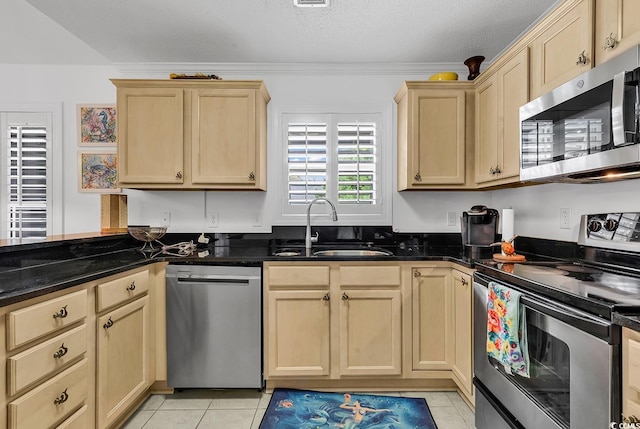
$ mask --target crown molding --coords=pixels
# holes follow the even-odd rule
[[[350,75],[416,75],[421,76],[425,79],[432,74],[444,71],[452,71],[459,74],[459,79],[463,80],[468,73],[468,69],[461,63],[114,63],[113,67],[124,77],[167,78],[170,73],[179,73],[192,74],[199,73],[220,75],[223,79],[225,74],[236,76],[247,75],[253,76],[258,75]]]

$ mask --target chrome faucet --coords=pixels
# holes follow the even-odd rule
[[[332,210],[333,220],[334,222],[338,220],[336,209],[334,204],[330,200],[326,198],[320,197],[321,198],[316,198],[310,202],[307,208],[307,215],[306,228],[305,241],[306,257],[311,256],[311,252],[312,244],[313,243],[318,241],[318,232],[316,232],[315,236],[311,236],[311,219],[310,214],[311,208],[313,204],[319,201],[325,201],[331,206]]]

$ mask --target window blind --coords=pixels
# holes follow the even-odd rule
[[[338,153],[337,158],[338,202],[342,204],[376,204],[376,191],[375,187],[376,181],[376,123],[361,123],[355,122],[353,123],[338,123],[337,128],[338,141],[337,148]]]
[[[288,128],[287,153],[288,176],[288,203],[292,205],[301,204],[307,204],[315,198],[327,197],[327,123],[289,123]]]
[[[8,178],[8,238],[46,238],[47,222],[47,130],[45,126],[33,126],[13,125],[8,128],[7,164]]]

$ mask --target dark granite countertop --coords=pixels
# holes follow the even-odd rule
[[[126,235],[65,240],[58,243],[44,242],[40,245],[31,242],[28,246],[3,247],[0,251],[0,306],[4,306],[126,271],[143,265],[161,261],[178,264],[201,264],[261,266],[264,261],[377,261],[452,261],[467,267],[472,267],[472,261],[462,255],[461,247],[456,245],[424,246],[418,251],[406,251],[398,246],[386,245],[396,256],[348,257],[342,256],[299,256],[287,257],[273,256],[275,246],[271,242],[243,240],[240,245],[236,242],[221,246],[206,246],[198,250],[199,255],[184,257],[172,256],[158,252],[149,254],[139,251],[141,243]],[[315,250],[330,247],[335,248],[338,244],[313,246]],[[354,243],[342,243],[339,247],[354,248]],[[172,237],[173,243],[180,241],[183,237]],[[301,248],[297,242],[294,247]],[[276,247],[281,248],[281,242]]]
[[[640,315],[627,314],[623,313],[615,312],[613,314],[613,322],[618,325],[629,328],[636,331],[640,332]]]

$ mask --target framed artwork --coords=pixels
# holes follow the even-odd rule
[[[93,152],[79,152],[78,157],[79,183],[79,192],[86,192],[109,193],[119,193],[121,190],[117,186],[117,157],[115,153]]]
[[[93,146],[116,145],[116,110],[115,105],[105,104],[103,105],[77,105],[77,109],[79,129],[79,134],[78,141],[80,146]]]

